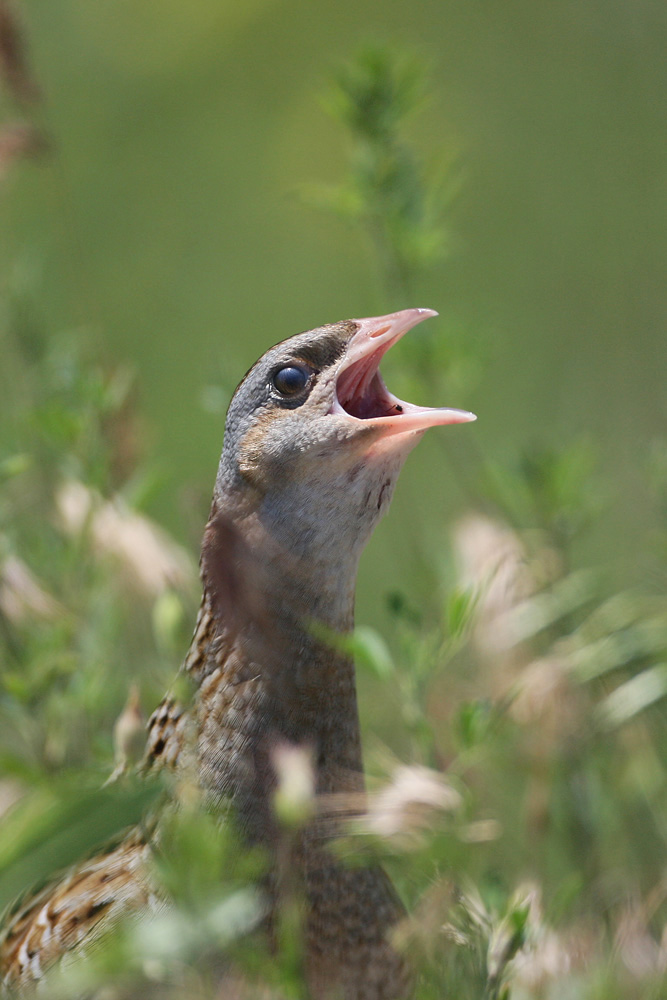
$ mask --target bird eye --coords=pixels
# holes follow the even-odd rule
[[[295,366],[288,366],[279,370],[273,377],[273,384],[279,393],[286,396],[292,396],[303,390],[308,381],[309,373],[303,368]]]

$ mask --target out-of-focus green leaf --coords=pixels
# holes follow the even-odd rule
[[[346,642],[347,649],[353,655],[358,666],[371,671],[379,678],[386,679],[394,675],[396,670],[395,663],[388,645],[378,631],[368,626],[357,626]]]
[[[464,636],[471,623],[479,596],[476,590],[455,588],[448,595],[445,608],[445,616],[448,633],[453,639],[461,640]]]
[[[27,795],[2,821],[0,829],[0,906],[7,904],[23,890],[47,880],[69,865],[87,856],[91,851],[118,836],[128,827],[139,822],[156,801],[162,790],[161,784],[153,782],[123,782],[103,788],[83,789],[79,778],[75,784],[60,782],[51,787],[45,786]]]
[[[509,629],[515,643],[526,641],[562,619],[583,608],[595,598],[599,587],[600,575],[597,571],[581,570],[572,573],[565,577],[548,590],[526,600],[517,605],[509,614]]]
[[[492,707],[489,699],[479,699],[474,701],[464,702],[458,710],[456,729],[462,749],[471,749],[483,741],[488,733],[492,718]]]
[[[667,696],[667,663],[661,663],[644,670],[629,680],[621,684],[600,703],[597,710],[600,721],[605,725],[611,727],[619,726],[629,721],[643,711]]]
[[[570,663],[578,679],[585,682],[619,668],[627,666],[637,660],[648,657],[667,649],[667,617],[662,616],[637,623],[634,627],[615,632],[574,651],[569,657]]]

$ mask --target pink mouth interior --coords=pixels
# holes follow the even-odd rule
[[[351,416],[362,419],[390,416],[395,416],[403,411],[405,405],[388,391],[377,369],[379,359],[376,354],[372,354],[351,365],[340,374],[337,384],[337,395],[340,406]]]
[[[375,427],[382,438],[387,439],[406,434],[419,434],[433,426],[469,422],[476,419],[474,415],[465,411],[441,407],[423,407],[401,400],[389,392],[378,370],[382,357],[406,332],[423,319],[436,315],[432,310],[412,309],[385,316],[354,321],[358,329],[348,346],[347,355],[339,370],[331,413],[344,414],[353,419],[366,421]]]

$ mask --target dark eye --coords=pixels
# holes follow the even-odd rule
[[[288,366],[279,370],[273,377],[273,384],[279,393],[286,396],[291,396],[296,394],[303,390],[308,381],[309,373],[303,368],[296,366]]]

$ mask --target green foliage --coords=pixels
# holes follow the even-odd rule
[[[573,538],[589,528],[602,511],[604,504],[602,489],[595,472],[595,450],[589,438],[581,437],[557,449],[541,447],[533,445],[503,464],[490,460],[484,466],[483,491],[488,498],[496,501],[504,516],[518,526],[525,528],[533,524],[548,532],[557,548],[564,552]]]
[[[442,259],[447,243],[443,220],[444,212],[456,189],[452,151],[440,152],[437,178],[430,178],[404,133],[406,123],[419,109],[426,96],[426,76],[422,60],[378,45],[367,47],[337,73],[334,84],[323,100],[326,111],[347,130],[350,140],[350,162],[346,179],[337,188],[311,184],[304,192],[309,201],[355,223],[369,238],[384,281],[389,290],[405,295],[412,292],[418,275]]]
[[[30,795],[23,798],[4,820],[2,844],[0,850],[0,907],[10,903],[27,888],[48,882],[57,870],[73,864],[120,835],[130,825],[139,823],[156,800],[161,789],[153,783],[114,785],[102,788],[89,777],[78,771],[75,776],[69,775],[48,784],[33,784]],[[89,788],[83,787],[87,776]]]
[[[20,770],[28,765],[40,773],[68,764],[100,764],[110,753],[110,727],[142,662],[141,683],[156,692],[170,669],[162,670],[151,632],[151,602],[155,603],[154,621],[163,645],[181,629],[179,609],[195,575],[184,565],[173,565],[173,587],[167,569],[151,582],[138,577],[133,552],[141,559],[140,543],[151,531],[114,491],[122,483],[130,496],[135,461],[127,446],[135,431],[128,395],[130,380],[125,372],[110,371],[88,358],[81,337],[54,338],[42,343],[27,342],[21,328],[7,324],[2,336],[4,403],[14,402],[13,423],[4,422],[0,448],[5,476],[0,503],[0,556],[2,563],[2,595],[0,618],[5,646],[2,667],[0,752]],[[181,647],[188,629],[181,630]]]

